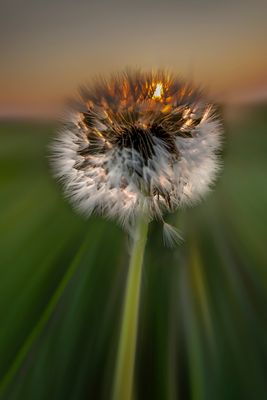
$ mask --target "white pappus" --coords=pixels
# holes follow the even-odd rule
[[[118,221],[129,231],[139,214],[145,214],[149,220],[158,219],[164,222],[163,215],[185,205],[191,205],[199,201],[212,185],[220,168],[219,153],[222,133],[221,124],[214,107],[206,100],[200,91],[184,83],[179,79],[163,71],[152,72],[132,71],[111,76],[108,80],[98,79],[92,85],[82,89],[80,98],[68,113],[60,131],[52,146],[52,163],[55,176],[63,182],[66,195],[71,199],[75,208],[87,216],[97,213]],[[165,223],[166,241],[176,240],[173,228]]]

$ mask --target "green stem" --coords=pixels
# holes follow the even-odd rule
[[[148,222],[144,217],[140,217],[137,222],[136,227],[128,274],[121,328],[118,354],[114,386],[113,400],[131,400],[132,396],[133,379],[135,359],[137,335],[138,319],[142,270],[142,266],[148,228]]]

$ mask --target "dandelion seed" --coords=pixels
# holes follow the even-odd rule
[[[163,224],[163,240],[165,245],[170,248],[176,246],[174,245],[183,241],[183,240],[182,236],[179,233],[176,228],[175,228],[171,225],[165,222]]]

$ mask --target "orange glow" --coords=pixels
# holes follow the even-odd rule
[[[156,88],[153,94],[152,99],[159,100],[160,100],[163,94],[163,86],[161,82],[159,82],[158,84],[157,82]]]

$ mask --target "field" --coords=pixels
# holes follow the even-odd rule
[[[185,241],[174,249],[165,248],[162,241],[162,227],[156,223],[151,224],[144,268],[135,381],[135,399],[180,400],[262,400],[267,398],[267,165],[267,106],[260,105],[225,110],[224,168],[216,187],[202,204],[169,217],[169,221],[176,225]],[[0,398],[4,400],[27,400],[110,399],[128,260],[129,240],[126,234],[114,223],[95,217],[86,220],[75,214],[63,197],[59,186],[51,177],[48,160],[48,147],[55,130],[55,125],[51,123],[2,121],[0,125],[0,173],[1,177],[0,214],[0,355]]]

